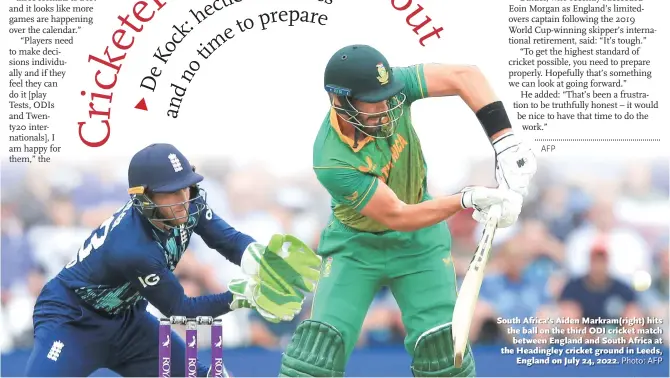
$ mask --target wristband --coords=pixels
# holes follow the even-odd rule
[[[471,208],[473,207],[472,196],[472,190],[468,187],[466,187],[461,190],[461,197],[460,202],[462,209],[466,209]]]
[[[510,121],[508,117],[502,101],[496,101],[485,106],[476,113],[477,118],[484,129],[488,137],[490,138],[500,131],[508,128],[512,128]]]

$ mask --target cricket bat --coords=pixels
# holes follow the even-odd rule
[[[500,205],[495,205],[490,208],[488,213],[489,217],[485,225],[483,233],[478,245],[475,253],[470,263],[457,297],[452,319],[452,332],[454,348],[454,364],[456,368],[460,368],[462,364],[468,341],[468,336],[472,318],[478,298],[481,285],[484,277],[484,273],[491,249],[492,243],[501,213],[501,209]]]

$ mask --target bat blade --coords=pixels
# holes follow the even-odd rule
[[[469,266],[458,294],[452,318],[452,334],[454,346],[454,364],[456,368],[461,368],[467,345],[469,331],[484,275],[484,271],[489,258],[491,248],[500,215],[500,211],[499,206],[492,206],[489,212],[489,218],[486,224],[481,238]]]

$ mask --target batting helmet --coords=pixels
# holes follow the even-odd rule
[[[402,92],[405,84],[395,78],[393,71],[384,55],[373,47],[359,44],[347,46],[337,51],[330,59],[326,67],[324,75],[324,84],[325,90],[333,95],[331,105],[342,118],[353,125],[357,131],[373,137],[390,137],[395,131],[396,122],[402,115],[405,96]],[[360,111],[352,104],[352,100],[369,103],[387,102],[387,110],[376,113],[368,113]],[[359,116],[371,117],[378,120],[375,125],[363,124]],[[334,98],[338,99],[339,104],[335,104]]]
[[[184,206],[188,219],[183,225],[187,228],[192,228],[196,226],[201,212],[206,208],[206,192],[197,185],[203,180],[203,176],[195,172],[195,169],[181,152],[172,145],[168,144],[152,144],[137,152],[133,157],[129,165],[128,174],[129,193],[133,201],[133,206],[151,221],[163,223],[168,229],[177,227],[174,223],[184,217],[177,217],[174,212],[174,206]],[[152,201],[152,195],[156,193],[172,193],[190,187],[190,198],[186,201],[178,203],[159,205]]]

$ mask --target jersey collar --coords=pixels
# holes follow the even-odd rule
[[[343,134],[340,128],[339,121],[336,111],[333,109],[331,109],[330,116],[330,123],[332,127],[338,135],[341,140],[351,148],[354,152],[358,152],[368,143],[374,139],[370,136],[367,136],[363,139],[358,141],[358,144],[356,148],[354,148],[354,143],[353,139]]]

